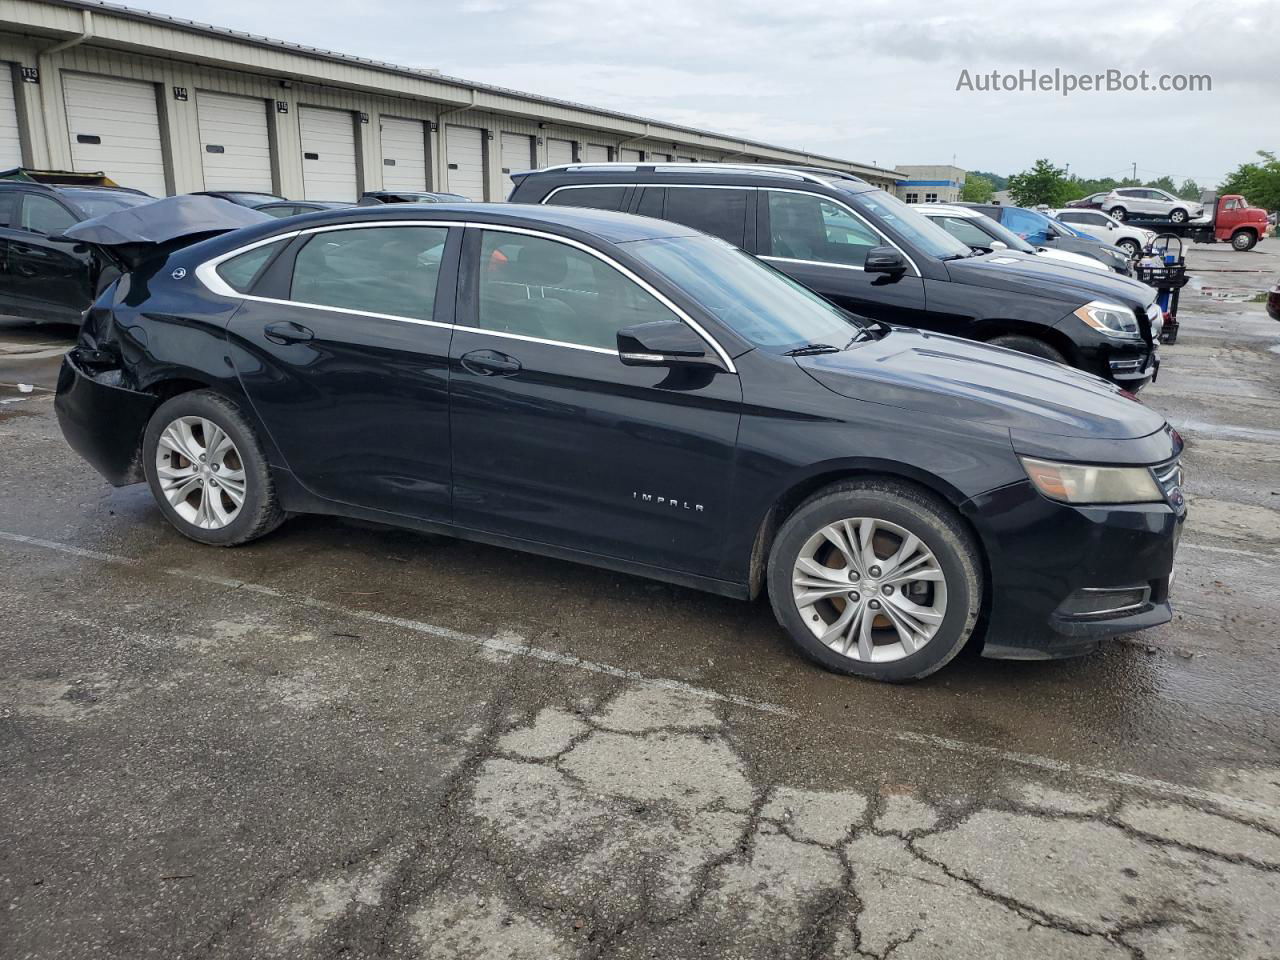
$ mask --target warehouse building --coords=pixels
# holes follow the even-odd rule
[[[201,190],[250,190],[318,200],[354,200],[363,190],[449,191],[477,200],[502,200],[510,193],[510,172],[551,164],[604,161],[729,161],[820,165],[848,171],[889,189],[904,176],[895,171],[491,86],[112,5],[81,0],[0,0],[0,170],[15,167],[103,172],[117,182],[158,196]]]

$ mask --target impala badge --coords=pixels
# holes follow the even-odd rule
[[[704,505],[676,498],[662,496],[637,491],[633,491],[633,499],[643,503],[651,503],[658,506],[697,512],[704,512]]]

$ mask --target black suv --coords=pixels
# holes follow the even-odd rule
[[[141,192],[116,187],[56,186],[17,180],[0,182],[0,316],[47,322],[78,323],[98,291],[118,273],[91,246],[62,237],[63,232],[76,223],[124,208],[152,202],[153,198]]]
[[[848,311],[896,325],[929,329],[995,344],[1072,365],[1136,391],[1152,379],[1158,366],[1157,339],[1162,318],[1151,288],[1119,276],[1062,268],[1040,258],[1009,251],[983,255],[968,247],[894,197],[851,175],[825,169],[723,164],[616,164],[573,164],[517,174],[511,202],[589,207],[635,213],[681,223],[720,237],[766,261]]]

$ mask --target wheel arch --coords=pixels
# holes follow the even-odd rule
[[[959,508],[968,497],[942,477],[911,464],[869,458],[865,459],[834,461],[816,465],[802,477],[793,478],[789,485],[772,500],[758,524],[751,555],[749,574],[749,597],[756,599],[764,588],[769,554],[778,531],[789,516],[802,504],[817,492],[836,483],[852,480],[887,480],[912,486],[940,500],[954,511],[957,518],[969,528],[979,546],[985,579],[989,582],[989,571],[985,545],[981,534]]]
[[[1079,353],[1071,338],[1057,328],[1012,317],[998,317],[981,321],[974,329],[974,338],[986,343],[999,336],[1012,334],[1031,337],[1044,342],[1058,350],[1073,367],[1080,367]]]

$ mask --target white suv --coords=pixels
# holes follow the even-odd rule
[[[1167,217],[1174,223],[1184,223],[1203,214],[1203,205],[1197,201],[1188,201],[1160,189],[1145,187],[1126,187],[1113,190],[1102,199],[1101,209],[1119,221],[1125,221],[1129,216]]]
[[[1102,211],[1076,208],[1064,208],[1050,214],[1056,219],[1103,242],[1122,248],[1131,259],[1137,259],[1156,236],[1154,232],[1120,222]]]

